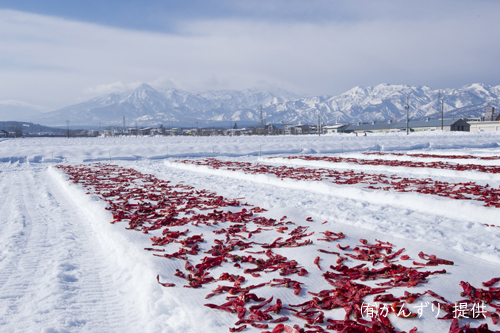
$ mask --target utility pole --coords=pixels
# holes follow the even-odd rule
[[[439,89],[438,96],[438,108],[441,101],[441,130],[443,130],[443,110],[441,96],[441,89]]]
[[[321,134],[321,129],[320,118],[320,114],[318,111],[318,124],[317,126],[318,136],[322,135]]]
[[[137,120],[135,121],[136,127],[136,138],[138,135],[138,127]]]
[[[122,131],[124,135],[125,131],[126,124],[125,121],[125,116],[123,116],[123,131]]]
[[[406,127],[407,135],[409,134],[409,96],[407,96],[407,106],[405,107],[407,111]]]
[[[444,98],[441,102],[441,129],[443,132],[444,128]]]
[[[260,122],[262,126],[264,125],[263,116],[263,112],[262,103],[260,106]]]
[[[67,137],[69,140],[69,120],[67,120]]]

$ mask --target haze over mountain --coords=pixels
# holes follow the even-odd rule
[[[43,107],[19,101],[13,100],[5,100],[0,102],[0,121],[26,121],[37,117],[44,111],[48,111],[48,109]]]
[[[338,96],[325,95],[310,97],[300,97],[284,90],[270,91],[247,89],[242,91],[226,90],[191,93],[173,88],[162,91],[158,91],[145,83],[134,90],[100,96],[81,103],[43,114],[33,119],[45,125],[65,125],[68,119],[72,125],[93,126],[122,126],[124,116],[129,127],[136,122],[141,126],[159,124],[181,126],[191,126],[198,121],[204,124],[220,122],[258,122],[260,113],[259,109],[262,104],[264,117],[268,123],[317,123],[318,112],[323,123],[348,123],[391,120],[398,119],[406,119],[406,101],[408,95],[410,104],[410,119],[441,118],[441,104],[438,100],[439,91],[425,86],[415,86],[382,84],[372,87],[355,87]],[[492,86],[476,83],[453,89],[441,89],[441,97],[444,102],[445,118],[478,117],[483,115],[487,106],[500,107],[500,85]]]

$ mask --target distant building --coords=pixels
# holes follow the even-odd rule
[[[474,132],[481,131],[500,131],[500,126],[499,115],[495,114],[495,107],[487,107],[485,116],[481,117],[479,121],[475,120],[470,122],[470,131]]]
[[[493,107],[487,107],[486,109],[486,113],[484,119],[484,121],[495,121],[497,120],[495,114],[495,108]]]
[[[171,129],[166,129],[164,130],[164,134],[168,136],[176,136],[183,135],[183,130],[179,128],[169,128]],[[195,130],[196,132],[196,129]]]
[[[265,125],[267,126],[267,135],[279,135],[280,133],[280,128],[277,126],[269,123],[269,124]]]
[[[143,128],[139,129],[139,135],[143,136],[147,136],[151,135],[151,133],[153,129],[154,128],[148,127],[147,128]]]
[[[228,129],[225,131],[226,135],[233,136],[239,136],[241,135],[241,131],[240,129],[236,129],[232,128],[234,129]]]
[[[309,125],[305,125],[299,124],[294,127],[294,134],[299,135],[305,134],[309,134]]]
[[[291,135],[295,134],[295,126],[290,124],[283,124],[282,127],[282,134],[287,135]]]
[[[424,121],[410,121],[408,125],[410,131],[428,131],[441,130],[441,125],[443,125],[443,131],[470,131],[470,125],[464,119],[455,119],[433,120],[427,119]],[[357,133],[368,132],[389,132],[406,131],[406,122],[393,123],[389,121],[382,123],[376,123],[351,125],[344,129],[344,132],[348,133],[359,132]]]
[[[481,121],[479,122],[472,122],[470,125],[470,131],[472,132],[485,131],[499,131],[500,129],[500,121]]]
[[[287,135],[299,135],[310,134],[312,126],[300,124],[300,122],[298,125],[284,124],[282,126],[282,134]]]
[[[336,124],[334,125],[326,125],[322,127],[323,131],[327,134],[337,133],[341,133],[350,125],[342,124]]]

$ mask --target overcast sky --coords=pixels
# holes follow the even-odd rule
[[[210,89],[281,88],[303,95],[339,94],[355,86],[370,86],[382,83],[417,85],[426,85],[432,88],[455,88],[475,82],[500,85],[500,1],[496,0],[391,0],[347,0],[343,1],[327,0],[141,0],[94,0],[78,1],[56,0],[1,0],[0,5],[0,100],[16,100],[55,109],[80,102],[99,95],[133,88],[144,82],[159,90],[172,87],[193,92]]]

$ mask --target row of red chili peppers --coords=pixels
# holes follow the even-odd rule
[[[393,244],[379,241],[375,244],[370,244],[365,240],[360,240],[362,245],[353,247],[337,245],[341,253],[319,249],[321,253],[337,255],[336,266],[330,265],[331,271],[324,271],[323,278],[335,288],[310,294],[315,297],[302,304],[284,306],[278,297],[273,305],[273,297],[265,299],[256,295],[253,290],[267,286],[293,288],[295,296],[301,293],[304,283],[287,277],[272,280],[266,283],[243,286],[248,278],[278,271],[281,276],[295,275],[302,277],[309,274],[299,263],[274,252],[273,249],[283,247],[308,246],[314,233],[303,226],[294,227],[288,234],[288,238],[279,237],[269,244],[249,241],[253,235],[263,232],[277,232],[283,235],[294,222],[286,221],[286,215],[279,221],[254,214],[266,211],[258,207],[251,208],[237,200],[229,200],[205,190],[200,191],[186,185],[169,183],[135,171],[102,164],[84,166],[57,166],[70,176],[70,180],[86,188],[108,202],[114,219],[111,223],[121,222],[128,223],[127,229],[148,233],[162,228],[161,235],[151,237],[152,245],[161,248],[146,248],[157,256],[187,260],[183,271],[177,269],[174,275],[188,282],[184,287],[195,288],[217,281],[227,281],[233,285],[219,285],[206,298],[226,293],[234,296],[228,296],[227,302],[220,305],[206,304],[210,308],[236,313],[238,317],[235,328],[229,328],[231,332],[241,331],[249,325],[263,330],[270,324],[277,323],[272,332],[325,332],[325,329],[347,332],[396,332],[388,318],[368,322],[360,316],[360,303],[366,295],[378,294],[395,287],[411,287],[426,282],[429,275],[446,273],[445,271],[421,272],[420,268],[453,263],[430,255],[418,254],[426,263],[413,262],[414,268],[396,264],[397,260],[408,260],[408,255],[400,256],[404,249],[393,252]],[[191,230],[171,230],[172,228],[200,224],[214,226],[216,235],[224,235],[225,239],[215,239],[211,248],[203,253],[210,255],[203,257],[195,266],[191,263],[203,249],[205,242],[203,235],[188,236]],[[419,296],[405,292],[405,296],[397,298],[391,295],[380,295],[380,301],[391,301],[396,312],[411,316],[404,308],[404,303]],[[305,328],[287,326],[279,323],[290,319],[287,315],[274,319],[271,314],[279,314],[282,310],[306,321]],[[243,271],[241,275],[223,273],[217,279],[210,275],[210,269],[229,264]],[[343,321],[325,319],[325,310],[331,310],[342,306],[346,313]],[[334,242],[345,239],[343,232],[325,231],[319,241]],[[368,269],[365,264],[349,267],[343,263],[349,259],[369,262],[374,266],[381,263],[385,267]],[[467,295],[488,295],[489,299],[498,299],[498,293],[489,291],[473,292],[467,287]],[[389,281],[379,283],[380,288],[372,288],[353,280],[365,281],[383,279]],[[165,246],[175,243],[182,244],[178,251],[170,254],[160,254],[155,252],[165,252]],[[161,282],[158,274],[158,282],[165,287],[174,287],[173,283]],[[313,262],[321,272],[320,257],[316,257]],[[237,212],[225,211],[225,207],[239,208]],[[234,251],[244,251],[251,255],[237,255]],[[255,268],[242,268],[241,264],[252,264]],[[429,290],[428,295],[445,300]],[[258,303],[246,308],[248,301]],[[255,247],[263,250],[257,251],[247,251]],[[224,229],[221,223],[231,223]],[[492,320],[499,319],[491,313]],[[490,280],[489,286],[497,281]],[[326,321],[330,324],[321,326]]]
[[[484,157],[469,155],[450,155],[428,154],[422,154],[424,153],[417,154],[415,153],[411,154],[395,153],[373,152],[363,152],[363,154],[368,155],[376,155],[383,156],[387,155],[400,156],[405,156],[425,158],[429,158],[450,159],[467,159],[490,160],[496,160],[500,159],[500,156],[484,156]]]
[[[287,159],[298,159],[310,161],[324,161],[334,163],[350,163],[362,165],[379,165],[395,167],[426,168],[443,169],[457,171],[474,171],[486,173],[496,174],[500,173],[500,166],[490,165],[464,164],[454,164],[446,162],[436,161],[438,162],[422,162],[398,160],[376,159],[363,159],[328,156],[296,155],[292,156],[281,157]]]
[[[177,163],[191,164],[203,166],[208,166],[215,169],[223,169],[233,171],[241,171],[248,174],[259,174],[274,175],[278,178],[283,179],[287,178],[298,180],[316,181],[331,180],[332,183],[340,185],[368,184],[367,189],[403,192],[415,192],[425,194],[430,194],[453,199],[482,201],[486,207],[493,207],[500,208],[500,188],[493,188],[488,185],[480,185],[473,182],[455,183],[433,180],[429,178],[422,179],[405,177],[399,177],[396,175],[374,174],[363,172],[358,172],[351,170],[341,171],[324,168],[314,168],[268,165],[264,164],[244,162],[224,161],[212,158],[207,159],[189,160],[178,160]]]

